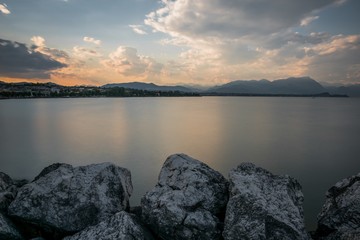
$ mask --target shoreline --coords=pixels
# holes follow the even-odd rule
[[[284,97],[297,98],[295,97],[302,98],[354,98],[347,95],[329,94],[330,93],[313,94],[309,95],[303,94],[243,94],[235,93],[231,94],[205,93],[201,93],[196,95],[164,96],[57,96],[51,97],[53,96],[30,97],[0,97],[0,100],[17,99],[67,99],[71,98],[75,99],[80,98],[140,98],[172,98],[181,97],[179,98],[188,97]]]

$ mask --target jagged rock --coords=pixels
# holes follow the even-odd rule
[[[29,182],[28,180],[24,179],[20,179],[18,180],[14,179],[13,181],[15,186],[18,188],[19,188],[23,186]]]
[[[326,194],[326,200],[321,212],[318,216],[318,228],[315,235],[317,239],[332,240],[345,240],[360,239],[360,173],[356,175],[342,180],[338,182],[332,187],[328,191]]]
[[[224,212],[228,197],[228,182],[222,175],[203,163],[184,154],[176,154],[167,158],[161,170],[157,185],[143,197],[141,201],[143,222],[149,224],[150,228],[162,239],[217,239],[221,238],[221,226],[218,216]]]
[[[3,214],[0,213],[0,239],[3,240],[18,240],[23,239],[21,235],[10,220],[6,218]]]
[[[94,226],[89,227],[78,233],[72,236],[64,238],[64,240],[87,240],[91,239],[112,240],[126,239],[127,240],[152,240],[154,239],[150,232],[141,224],[135,216],[124,211],[120,211],[122,212],[117,213],[108,219]]]
[[[4,191],[8,188],[14,184],[13,180],[6,174],[2,172],[0,172],[0,192]]]
[[[230,185],[230,198],[227,205],[224,230],[223,235],[225,240],[246,239],[253,240],[262,239],[275,240],[280,239],[285,240],[308,239],[310,238],[305,230],[304,224],[302,202],[303,204],[303,197],[300,184],[295,180],[288,176],[278,176],[274,175],[269,172],[250,163],[243,163],[236,168],[230,171],[229,177]]]
[[[10,191],[5,191],[7,192],[0,192],[0,212],[6,213],[8,207],[14,199],[15,198],[14,193]]]
[[[35,177],[33,181],[35,181],[49,173],[59,168],[60,167],[71,168],[73,167],[69,164],[61,163],[56,163],[52,164],[50,166],[46,167]]]
[[[0,172],[0,212],[6,212],[8,207],[10,204],[14,199],[16,194],[16,190],[17,188],[15,185],[15,183],[7,174]]]
[[[128,170],[114,165],[110,163],[102,163],[79,167],[74,167],[64,164],[43,174],[36,180],[20,188],[16,197],[9,207],[8,212],[10,216],[20,221],[29,223],[41,227],[44,231],[71,234],[80,231],[86,227],[96,224],[119,211],[129,208],[129,198],[132,192],[131,176]]]

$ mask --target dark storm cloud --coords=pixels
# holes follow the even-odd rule
[[[0,76],[8,77],[21,78],[37,78],[46,79],[50,78],[50,71],[65,67],[68,66],[67,65],[53,59],[49,56],[33,50],[33,48],[28,48],[25,44],[2,39],[0,39]]]

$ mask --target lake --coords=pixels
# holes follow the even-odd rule
[[[327,189],[339,180],[360,172],[360,98],[310,98],[276,97],[185,97],[183,98],[90,98],[68,99],[38,99],[0,100],[0,170],[17,179],[23,178],[32,179],[45,167],[56,162],[68,163],[76,166],[102,162],[111,162],[131,170],[134,191],[131,201],[131,205],[139,205],[141,196],[155,185],[161,167],[167,156],[176,153],[185,153],[204,162],[227,177],[229,170],[242,162],[251,162],[276,174],[289,174],[301,183],[305,197],[304,208],[308,229],[315,229],[316,216],[320,211]]]

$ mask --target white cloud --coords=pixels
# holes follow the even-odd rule
[[[141,28],[144,26],[140,25],[129,25],[130,29],[131,27],[133,31],[138,34],[142,35],[146,35],[147,33],[146,31]]]
[[[39,36],[33,36],[31,39],[31,40],[36,46],[40,47],[44,47],[45,45],[45,39],[43,37]]]
[[[2,12],[2,13],[7,15],[11,13],[8,8],[6,4],[4,3],[5,4],[0,4],[0,12]]]
[[[306,26],[308,25],[312,22],[318,19],[320,17],[318,16],[309,16],[301,20],[300,25],[301,26]]]
[[[35,52],[39,52],[50,57],[51,58],[55,60],[65,64],[69,64],[70,58],[68,54],[64,51],[58,49],[52,48],[47,47],[45,43],[46,39],[41,36],[33,36],[30,40],[32,41],[34,45],[32,48]]]
[[[92,43],[97,45],[101,45],[101,40],[93,39],[95,38],[85,36],[83,39],[86,43],[87,42]]]
[[[101,55],[98,51],[91,49],[78,46],[74,46],[76,47],[73,47],[73,52],[77,58],[84,59],[90,57],[100,57]]]
[[[348,36],[339,35],[335,36],[334,36],[326,42],[315,46],[312,48],[320,55],[327,55],[342,51],[347,49],[357,51],[355,50],[360,50],[360,35],[352,35]]]
[[[119,46],[116,51],[112,52],[109,56],[109,58],[103,62],[105,66],[109,67],[113,69],[117,72],[125,76],[135,76],[139,77],[143,79],[150,79],[160,74],[163,67],[164,66],[153,59],[153,58],[146,56],[139,55],[136,49],[131,47]]]

